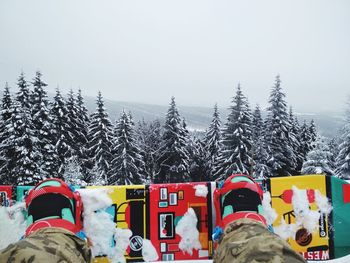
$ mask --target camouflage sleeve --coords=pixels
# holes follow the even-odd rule
[[[87,243],[70,232],[64,229],[58,228],[45,228],[35,232],[24,239],[14,244],[12,244],[0,252],[0,262],[9,263],[22,263],[41,262],[56,263],[60,262],[75,263],[82,263],[91,262],[91,252],[87,245]]]
[[[227,226],[217,248],[214,257],[214,262],[219,263],[250,263],[254,262],[265,263],[278,263],[282,262],[293,263],[304,263],[306,262],[303,257],[291,248],[288,243],[275,234],[271,233],[262,223],[249,219],[240,219],[233,222]]]

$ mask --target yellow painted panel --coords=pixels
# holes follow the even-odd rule
[[[283,193],[287,190],[291,190],[293,185],[300,189],[310,189],[319,190],[321,194],[326,196],[326,183],[324,175],[308,175],[306,176],[301,176],[277,178],[273,178],[270,180],[271,184],[271,188],[272,206],[278,214],[278,217],[273,226],[275,227],[280,225],[281,219],[283,217],[287,223],[293,224],[295,221],[292,204],[283,200]],[[325,248],[329,247],[328,230],[328,225],[327,218],[324,219],[325,224],[323,229],[320,228],[309,236],[301,229],[297,233],[298,237],[298,241],[291,238],[288,241],[295,250],[299,252],[307,252],[308,249],[313,251],[322,250]],[[317,206],[315,202],[310,204],[310,210],[317,210]]]

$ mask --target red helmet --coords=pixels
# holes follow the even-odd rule
[[[263,191],[259,184],[251,177],[245,174],[234,174],[229,177],[215,189],[214,194],[214,201],[216,213],[216,225],[222,227],[226,226],[230,222],[236,220],[240,218],[249,218],[260,221],[266,225],[266,219],[256,211],[258,213],[252,212],[248,212],[236,211],[229,216],[228,216],[223,219],[221,214],[221,210],[223,205],[221,202],[221,198],[229,192],[233,190],[242,189],[248,189],[256,193],[257,198],[260,203],[263,198]],[[246,178],[246,180],[239,180],[243,178]],[[239,179],[236,181],[234,180]]]
[[[79,233],[82,229],[82,218],[83,204],[79,192],[65,183],[65,182],[59,179],[53,178],[42,181],[29,191],[29,192],[25,199],[27,211],[27,227],[25,236],[42,228],[51,227],[58,227],[66,229],[74,233]]]

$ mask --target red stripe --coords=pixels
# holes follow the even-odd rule
[[[343,197],[344,203],[350,203],[350,184],[343,184]]]

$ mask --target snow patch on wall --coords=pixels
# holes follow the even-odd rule
[[[319,190],[316,190],[315,193],[315,200],[320,211],[320,212],[328,215],[332,211],[332,207],[327,197],[321,194]]]
[[[189,208],[182,218],[180,220],[177,225],[175,230],[178,235],[180,235],[181,239],[180,244],[179,242],[179,247],[184,253],[188,252],[191,256],[193,253],[193,249],[197,249],[195,250],[201,249],[201,245],[199,239],[199,232],[197,228],[197,224],[198,220],[196,215],[193,209]]]
[[[295,239],[295,235],[298,229],[302,227],[306,229],[310,233],[311,233],[317,230],[319,226],[319,219],[321,214],[328,215],[332,211],[332,207],[327,197],[323,195],[317,189],[315,192],[315,201],[317,205],[318,209],[316,210],[310,210],[310,205],[306,189],[299,189],[295,186],[292,187],[293,192],[292,203],[296,220],[295,224],[287,224],[282,217],[281,221],[281,225],[274,227],[274,232],[280,236],[284,239],[292,238]]]
[[[0,206],[0,217],[1,221],[0,232],[0,250],[7,247],[9,245],[18,241],[25,233],[26,227],[26,223],[24,217],[23,211],[25,210],[25,202],[20,202],[10,207],[4,207]]]
[[[113,238],[115,231],[115,223],[111,220],[111,215],[106,212],[101,210],[101,211],[89,213],[90,214],[85,214],[84,219],[84,230],[86,234],[89,238],[92,244],[92,252],[94,256],[101,255],[106,255],[110,258],[113,254],[113,249],[111,246],[111,241]]]
[[[308,198],[306,189],[299,189],[295,186],[292,186],[293,193],[292,202],[293,208],[296,218],[296,222],[297,226],[299,226],[303,227],[310,233],[314,232],[318,227],[319,225],[320,211],[310,210],[310,206]]]
[[[124,256],[125,252],[129,245],[129,240],[132,235],[132,231],[129,229],[116,228],[115,230],[115,234],[114,239],[116,243],[116,245],[114,249],[113,254],[110,258],[112,263],[122,263],[126,262],[126,260]]]
[[[85,214],[89,214],[95,211],[102,209],[104,209],[112,205],[113,203],[111,199],[108,194],[111,190],[112,189],[107,188],[103,187],[105,188],[97,188],[81,189],[77,189],[81,196],[84,206],[84,212]]]
[[[280,225],[277,226],[273,228],[275,233],[281,237],[282,239],[286,240],[290,238],[295,239],[295,235],[298,229],[296,224],[287,224],[283,218],[281,218],[281,220]]]
[[[157,261],[159,257],[157,252],[151,241],[147,239],[143,239],[142,253],[143,259],[146,263],[147,262]]]
[[[270,192],[266,191],[263,195],[262,205],[263,207],[264,216],[266,220],[268,225],[272,225],[276,219],[277,219],[278,215],[275,210],[271,206],[271,197]]]
[[[195,196],[200,197],[207,197],[208,193],[208,189],[206,185],[195,185],[194,188],[196,190],[195,192]]]
[[[92,253],[94,256],[101,255],[107,255],[110,259],[114,253],[113,249],[111,245],[111,241],[115,233],[115,224],[111,215],[102,210],[112,205],[112,201],[108,194],[108,188],[97,188],[95,189],[79,189],[82,199],[84,207],[83,215],[84,219],[84,231],[89,238],[92,244]]]

